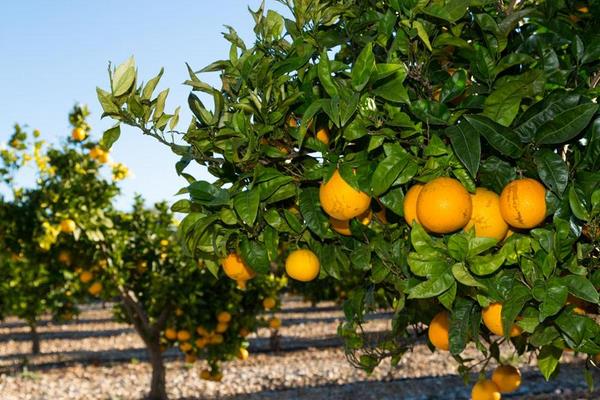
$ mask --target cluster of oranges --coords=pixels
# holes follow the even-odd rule
[[[89,152],[89,156],[100,163],[104,164],[110,161],[110,157],[109,152],[99,147],[93,147]]]
[[[79,275],[79,279],[82,283],[87,285],[91,282],[87,290],[90,295],[94,296],[98,296],[102,292],[104,288],[101,282],[97,281],[93,281],[94,277],[93,272],[83,269],[78,267],[73,270]],[[73,263],[73,259],[71,253],[67,250],[62,249],[58,254],[57,258],[59,262],[70,267]],[[102,260],[98,262],[98,268],[102,268],[107,265],[105,260]]]

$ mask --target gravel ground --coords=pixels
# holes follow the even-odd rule
[[[183,364],[175,351],[170,351],[167,366],[168,391],[172,399],[316,399],[467,399],[470,391],[456,374],[456,362],[445,353],[432,353],[425,344],[419,344],[402,359],[397,369],[384,362],[371,376],[350,366],[334,334],[342,315],[332,303],[321,304],[317,309],[307,309],[308,305],[294,301],[288,303],[279,316],[283,319],[281,352],[268,352],[268,330],[262,330],[251,339],[253,355],[246,362],[236,361],[226,364],[224,380],[220,383],[202,381],[198,373],[207,366],[199,362],[192,366]],[[0,400],[140,400],[146,392],[150,371],[148,364],[137,360],[145,359],[141,341],[126,325],[111,322],[109,310],[93,307],[84,312],[78,321],[64,325],[47,324],[41,327],[43,356],[28,356],[27,328],[18,321],[11,319],[0,325],[0,368],[6,371],[0,375]],[[527,365],[523,366],[524,384],[518,392],[504,398],[533,399],[599,399],[600,392],[588,393],[583,379],[581,362],[568,355],[557,379],[547,384],[538,372]],[[370,330],[376,332],[386,328],[387,319],[376,319],[368,324]],[[476,356],[474,349],[467,349],[465,356]],[[25,356],[29,367],[22,367]]]

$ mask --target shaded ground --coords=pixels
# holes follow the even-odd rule
[[[168,351],[168,390],[172,399],[198,399],[209,398],[251,400],[266,399],[378,399],[468,399],[470,390],[456,374],[456,362],[446,354],[431,352],[423,342],[402,359],[397,369],[384,362],[371,377],[349,365],[335,333],[343,315],[333,303],[324,303],[315,308],[297,301],[288,301],[279,316],[283,319],[281,347],[283,351],[273,353],[269,347],[269,331],[265,329],[251,338],[251,358],[245,362],[235,361],[226,365],[223,383],[206,382],[199,378],[199,372],[206,367],[202,362],[191,366],[183,364],[179,353],[173,349]],[[62,325],[47,323],[40,327],[43,354],[35,357],[28,354],[30,346],[26,326],[18,321],[10,320],[0,326],[0,398],[4,400],[109,400],[141,399],[145,393],[150,371],[141,342],[129,327],[112,321],[109,310],[95,305],[86,310],[78,321]],[[600,392],[588,393],[583,377],[581,362],[570,355],[556,380],[546,383],[539,373],[527,366],[523,366],[524,384],[518,392],[503,398],[524,399],[600,399]],[[384,314],[375,317],[367,326],[370,332],[383,331],[389,326]],[[466,355],[477,355],[471,348]]]

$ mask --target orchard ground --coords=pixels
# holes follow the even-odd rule
[[[322,302],[314,307],[295,298],[285,297],[282,311],[276,314],[282,321],[279,337],[279,350],[272,350],[271,330],[263,328],[250,337],[250,356],[248,360],[228,363],[222,383],[201,380],[198,373],[206,367],[203,362],[185,365],[182,354],[172,348],[166,352],[168,392],[172,399],[234,398],[239,399],[463,399],[468,398],[470,390],[456,373],[457,363],[445,352],[430,352],[423,338],[417,338],[415,348],[404,357],[396,369],[385,363],[370,376],[350,365],[345,358],[341,340],[336,335],[336,329],[343,316],[336,303]],[[45,319],[40,328],[42,339],[41,356],[29,355],[28,331],[26,325],[16,319],[10,318],[0,325],[0,392],[4,400],[63,399],[99,400],[110,399],[141,399],[145,393],[150,374],[143,343],[128,325],[114,322],[110,314],[110,304],[96,303],[86,308],[75,322],[55,324]],[[523,384],[519,390],[505,398],[546,399],[573,399],[598,398],[600,391],[589,392],[582,377],[582,358],[571,354],[563,357],[560,375],[548,383],[526,360],[522,360]],[[374,314],[366,327],[368,333],[374,335],[389,328],[389,314],[383,311]],[[464,355],[477,357],[477,352],[469,348]]]

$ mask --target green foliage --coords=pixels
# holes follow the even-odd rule
[[[597,314],[600,256],[600,201],[598,89],[600,61],[597,34],[600,6],[594,1],[585,13],[570,1],[520,2],[516,3],[460,0],[432,1],[288,1],[289,19],[261,9],[254,13],[257,37],[253,47],[247,47],[231,27],[225,37],[231,44],[230,56],[195,72],[190,67],[188,85],[215,100],[210,111],[193,92],[187,102],[195,118],[182,136],[185,147],[164,138],[165,125],[175,117],[163,113],[164,95],[151,101],[145,87],[132,85],[125,91],[114,88],[116,72],[132,68],[130,60],[111,74],[112,92],[97,90],[106,115],[155,137],[181,156],[176,170],[190,182],[179,194],[189,194],[189,200],[177,208],[188,213],[179,229],[191,253],[212,263],[237,248],[256,271],[265,274],[282,264],[288,248],[307,247],[320,256],[322,278],[358,282],[343,305],[347,320],[339,330],[356,365],[371,371],[384,356],[396,362],[407,349],[408,338],[443,307],[451,311],[450,347],[465,373],[475,364],[458,356],[468,342],[473,340],[486,357],[499,359],[498,341],[481,324],[481,309],[493,302],[503,302],[502,322],[506,333],[514,322],[526,330],[522,336],[511,339],[518,354],[537,352],[541,371],[550,378],[565,347],[591,355],[600,352],[598,326],[591,317],[574,315],[572,301],[586,301],[590,312]],[[461,232],[432,237],[417,224],[409,227],[401,218],[404,193],[413,183],[429,181],[440,176],[454,176],[472,193],[478,185],[499,192],[510,181],[523,175],[541,181],[547,189],[548,218],[536,229],[516,233],[502,242],[474,237],[474,232]],[[329,178],[336,167],[350,185],[380,199],[388,218],[374,218],[367,226],[351,220],[351,236],[340,236],[329,227],[327,217],[319,207],[318,184]],[[389,337],[373,346],[361,337],[360,328],[368,313],[382,304],[395,312]],[[205,167],[214,178],[212,183],[197,180],[183,171],[192,160]],[[215,70],[221,73],[222,88],[212,88],[198,76]],[[318,142],[315,126],[328,128],[330,143]],[[285,249],[280,256],[272,250],[280,245]]]

